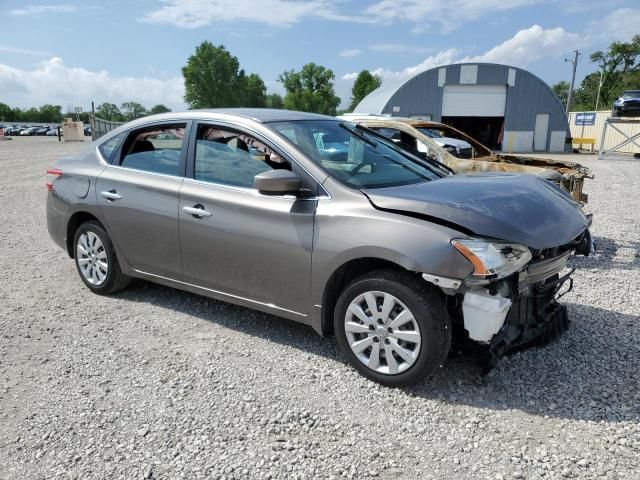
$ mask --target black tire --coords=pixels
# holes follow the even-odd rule
[[[356,279],[348,285],[338,298],[334,314],[334,330],[338,345],[353,367],[366,377],[386,386],[397,387],[413,384],[425,379],[441,366],[449,353],[451,342],[451,322],[442,296],[436,289],[414,274],[397,270],[380,270],[365,275]],[[394,296],[409,309],[419,328],[421,339],[418,355],[413,364],[405,370],[396,374],[381,373],[370,368],[359,360],[350,347],[345,330],[345,318],[350,304],[359,296],[370,291],[387,293]]]
[[[80,277],[83,282],[92,292],[102,295],[109,295],[121,290],[128,286],[131,282],[131,278],[123,274],[112,243],[107,233],[100,223],[96,221],[89,221],[80,225],[75,234],[73,246],[74,250],[74,261]],[[106,257],[108,267],[105,279],[98,284],[94,284],[86,279],[79,263],[78,244],[82,235],[87,233],[91,233],[96,235],[102,244]]]

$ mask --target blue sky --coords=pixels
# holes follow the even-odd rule
[[[578,68],[578,79],[596,68],[589,63],[588,55],[615,40],[627,40],[640,31],[640,6],[637,1],[545,0],[229,0],[64,0],[60,2],[0,0],[0,102],[25,107],[47,103],[88,106],[91,100],[119,103],[132,99],[149,106],[161,102],[175,109],[184,108],[181,68],[202,40],[225,45],[239,60],[245,71],[261,74],[271,92],[283,93],[277,78],[281,72],[313,61],[334,70],[336,90],[346,105],[355,73],[365,68],[379,73],[385,81],[397,81],[434,66],[463,61],[487,61],[525,67],[551,84],[570,77],[570,65],[563,60],[576,48],[584,52]]]

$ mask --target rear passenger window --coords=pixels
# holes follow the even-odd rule
[[[122,132],[103,143],[98,147],[101,154],[105,161],[109,163],[113,163],[118,148],[128,132]]]
[[[126,143],[121,162],[121,166],[137,170],[176,176],[180,176],[180,161],[186,124],[159,126],[133,132]]]
[[[227,185],[250,188],[254,188],[254,178],[257,174],[274,169],[284,169],[291,170],[290,165],[279,155],[266,145],[253,137],[240,133],[223,130],[213,126],[201,125],[198,130],[195,155],[194,178],[198,180]]]

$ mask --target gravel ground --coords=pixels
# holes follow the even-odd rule
[[[47,236],[45,221],[45,169],[57,157],[77,151],[82,144],[64,144],[48,138],[17,138],[0,144],[0,479],[100,478],[119,479],[228,478],[428,478],[483,479],[638,478],[640,470],[640,228],[640,162],[631,160],[596,161],[594,155],[578,157],[596,173],[596,180],[588,182],[589,210],[596,214],[593,229],[600,251],[594,257],[576,260],[575,291],[564,298],[573,321],[568,332],[546,348],[529,350],[504,359],[488,377],[481,379],[478,358],[468,353],[450,360],[435,377],[413,388],[387,389],[362,378],[337,354],[334,340],[320,338],[309,328],[228,304],[142,282],[110,298],[95,296],[83,287],[72,262]]]

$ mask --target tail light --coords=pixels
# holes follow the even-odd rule
[[[52,191],[53,189],[53,184],[57,178],[61,176],[62,175],[62,171],[58,169],[48,169],[47,172],[47,181],[46,186],[48,191]]]

